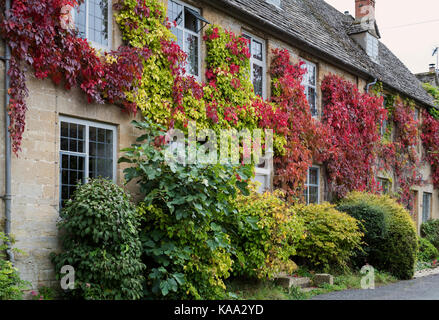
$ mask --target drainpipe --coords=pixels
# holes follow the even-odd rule
[[[367,83],[366,89],[366,93],[369,93],[370,87],[374,85],[378,82],[378,79],[375,79],[374,81],[368,84]]]
[[[11,139],[9,129],[10,124],[10,120],[8,112],[8,108],[10,97],[8,92],[10,83],[10,79],[8,74],[10,63],[11,54],[10,47],[5,39],[5,56],[3,59],[5,63],[5,106],[4,110],[5,120],[5,194],[3,197],[5,204],[5,234],[9,239],[11,235],[11,203],[12,199],[11,190]],[[14,255],[12,249],[12,243],[8,240],[6,244],[7,246],[7,253],[9,260],[13,263],[15,262]],[[11,7],[11,0],[5,0],[5,17]]]

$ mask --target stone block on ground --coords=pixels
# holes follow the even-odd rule
[[[305,277],[294,277],[283,275],[279,276],[274,280],[276,284],[283,287],[288,289],[294,286],[302,288],[307,288],[311,286],[311,281],[309,278]]]
[[[315,274],[313,278],[313,282],[315,286],[318,286],[322,284],[326,284],[333,285],[334,283],[334,278],[332,275],[328,274]]]

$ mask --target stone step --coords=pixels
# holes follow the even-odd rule
[[[279,276],[274,279],[276,280],[274,280],[276,284],[288,289],[294,286],[296,287],[303,288],[307,288],[311,287],[312,283],[311,284],[311,279],[306,277],[294,277],[286,275],[279,275]]]

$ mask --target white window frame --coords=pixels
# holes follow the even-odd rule
[[[86,38],[87,40],[95,49],[100,50],[107,52],[112,50],[112,31],[113,19],[112,8],[113,4],[111,0],[106,0],[108,3],[108,46],[105,46],[99,43],[93,41],[89,39],[89,5],[88,0],[83,0],[86,5],[86,26],[85,24]],[[72,9],[73,11],[72,15],[73,21],[74,22],[77,14],[78,6]]]
[[[87,182],[89,179],[89,139],[89,127],[99,128],[102,129],[109,130],[113,132],[113,167],[112,174],[113,172],[113,177],[112,181],[116,183],[117,181],[117,148],[118,144],[117,139],[117,127],[114,125],[106,124],[89,120],[85,120],[71,117],[67,116],[59,116],[59,138],[58,140],[60,144],[59,147],[59,152],[60,156],[64,154],[69,155],[85,157],[84,180]],[[61,150],[61,122],[66,122],[85,126],[85,152],[83,153]],[[61,176],[60,179],[60,191],[62,186],[61,181]],[[61,165],[61,158],[60,160],[60,167]]]
[[[301,59],[304,63],[301,67],[306,69],[306,73],[305,73],[302,81],[302,85],[304,86],[306,98],[309,105],[309,95],[308,97],[309,88],[313,88],[314,89],[315,97],[315,108],[316,114],[312,114],[311,107],[310,105],[310,110],[313,118],[317,118],[319,111],[318,113],[317,87],[317,83],[318,73],[317,64],[316,64],[305,59]],[[314,85],[311,85],[309,81],[309,70],[308,66],[311,66],[315,68],[314,83]]]
[[[185,52],[186,52],[185,47],[186,43],[185,38],[185,34],[187,33],[194,36],[198,37],[198,75],[194,75],[188,72],[187,67],[186,70],[186,75],[189,75],[194,77],[197,81],[201,82],[201,73],[202,75],[201,66],[201,49],[202,43],[201,30],[197,33],[194,32],[185,28],[184,25],[185,27],[184,7],[187,7],[201,14],[201,13],[200,9],[178,0],[168,0],[168,5],[169,7],[169,2],[172,1],[182,6],[183,6],[183,8],[182,21],[181,26],[177,26],[174,28],[181,30],[183,33],[183,48],[180,48]],[[201,24],[201,23],[198,19],[198,23]],[[201,27],[199,24],[199,28],[201,29]]]
[[[315,204],[320,204],[321,200],[320,202],[321,193],[320,178],[321,175],[320,166],[312,165],[307,171],[307,178],[305,184],[305,188],[307,191],[307,197],[305,198],[307,206],[308,205],[310,204],[309,199],[309,187],[317,187],[317,203]],[[310,179],[310,169],[317,169],[318,174],[317,179],[317,184],[311,184],[309,183]]]
[[[267,98],[266,89],[266,63],[267,59],[266,54],[266,40],[263,39],[252,34],[248,32],[245,31],[242,33],[244,37],[249,38],[250,38],[251,44],[250,48],[253,48],[253,41],[257,41],[262,44],[262,61],[259,60],[253,57],[253,53],[251,51],[250,54],[251,54],[250,59],[250,79],[253,85],[254,76],[253,67],[255,65],[262,67],[262,98],[265,99]]]

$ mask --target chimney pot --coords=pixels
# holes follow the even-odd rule
[[[436,71],[436,67],[435,69],[436,65],[434,64],[429,64],[429,72],[432,73]]]
[[[366,16],[370,18],[370,20],[375,20],[375,0],[355,0],[355,19],[360,20]]]

